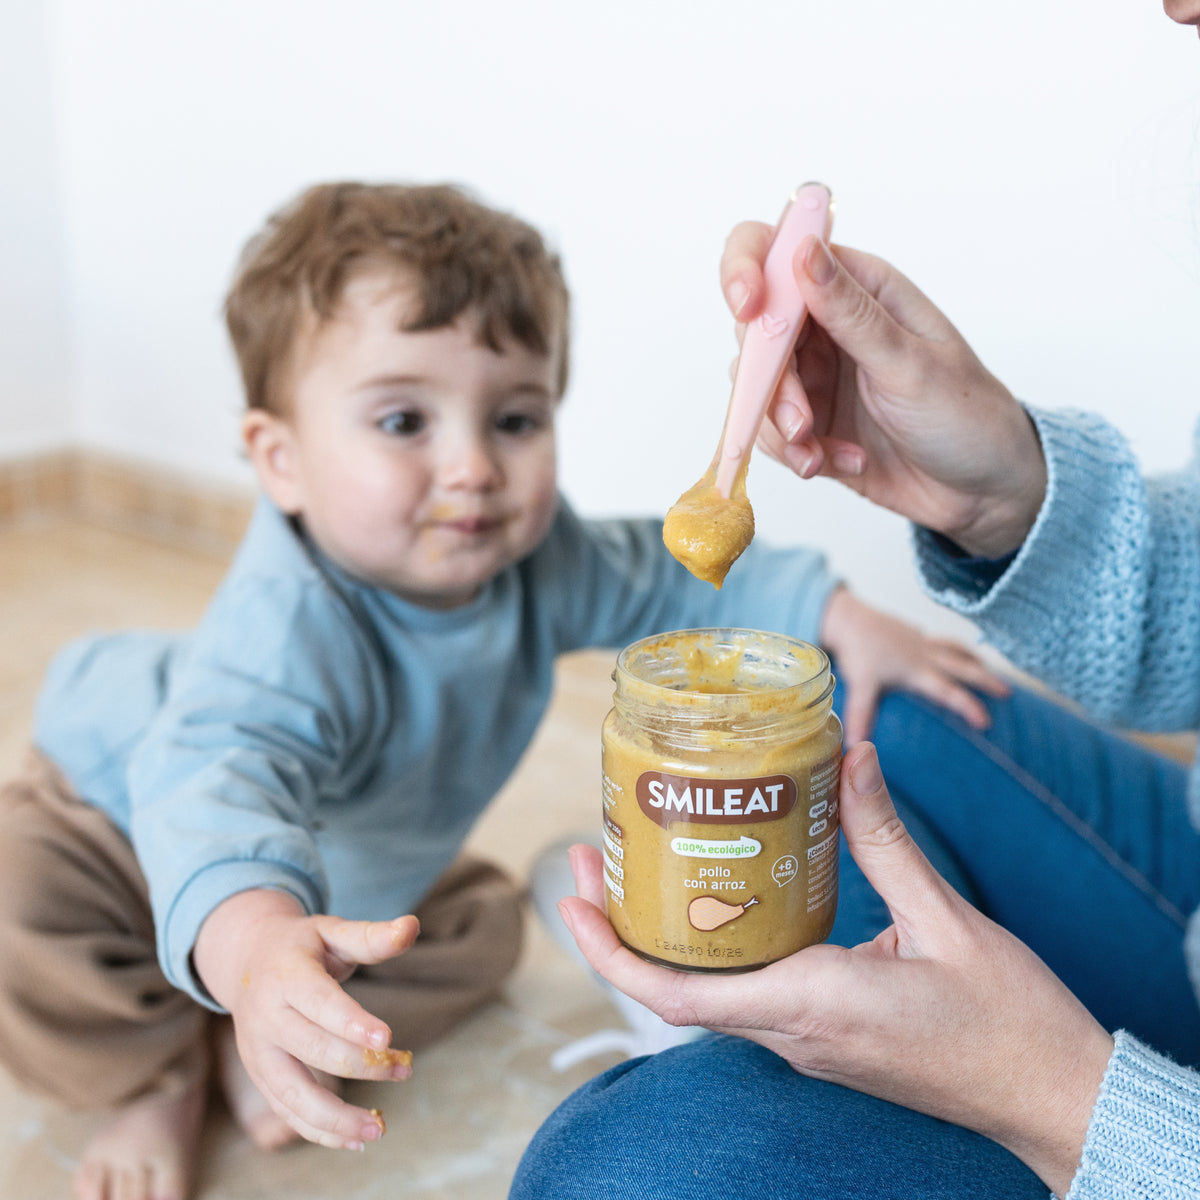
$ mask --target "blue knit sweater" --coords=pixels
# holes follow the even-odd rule
[[[1001,574],[955,560],[928,531],[917,532],[918,562],[932,596],[976,621],[989,641],[1014,662],[1105,719],[1148,730],[1196,729],[1200,724],[1200,437],[1192,464],[1177,474],[1145,480],[1122,436],[1096,416],[1031,410],[1047,458],[1049,490],[1036,524],[1010,565]],[[1200,1073],[1181,1068],[1120,1031],[1089,1126],[1082,1158],[1067,1200],[1200,1198]],[[1200,994],[1200,914],[1193,914],[1185,939],[1185,952],[1193,985]],[[1200,768],[1193,766],[1189,789],[1192,821],[1200,828]]]

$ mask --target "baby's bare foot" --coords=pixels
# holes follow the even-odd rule
[[[250,1077],[238,1053],[232,1022],[226,1019],[218,1022],[214,1034],[216,1069],[225,1100],[237,1124],[256,1146],[265,1150],[276,1150],[297,1140],[301,1136],[275,1112]],[[339,1090],[341,1080],[313,1071],[316,1080],[333,1091]]]
[[[74,1192],[78,1200],[188,1200],[194,1180],[196,1155],[206,1104],[206,1074],[201,1071],[196,1077],[161,1091],[148,1093],[119,1108],[108,1123],[88,1143],[74,1177]]]

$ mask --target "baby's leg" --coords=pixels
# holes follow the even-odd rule
[[[392,1026],[394,1047],[413,1050],[436,1040],[486,1001],[494,997],[517,963],[521,947],[522,892],[500,869],[484,861],[463,856],[443,874],[416,912],[422,928],[415,944],[403,955],[377,966],[361,968],[345,987],[365,1008]]]
[[[78,801],[61,775],[42,757],[34,755],[24,776],[0,790],[0,978],[0,1061],[23,1087],[75,1108],[111,1108],[111,1121],[85,1150],[76,1183],[83,1200],[110,1195],[182,1197],[190,1191],[194,1153],[203,1113],[207,1068],[205,1011],[167,982],[156,963],[153,925],[145,884],[128,840],[99,811]]]

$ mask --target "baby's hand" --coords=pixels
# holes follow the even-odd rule
[[[339,985],[360,965],[380,963],[407,951],[419,933],[416,917],[406,916],[387,922],[350,921],[331,916],[305,916],[293,898],[277,891],[259,890],[237,894],[220,905],[203,924],[194,954],[198,973],[216,1000],[231,1011],[239,1054],[251,1078],[276,1113],[304,1138],[334,1148],[356,1149],[383,1136],[383,1124],[373,1112],[349,1104],[315,1081],[308,1067],[334,1076],[381,1081],[405,1079],[411,1075],[411,1054],[390,1049],[391,1031],[350,997]]]
[[[847,691],[842,718],[848,746],[868,738],[881,694],[890,688],[902,688],[929,698],[955,712],[975,728],[986,728],[989,722],[987,709],[972,689],[997,697],[1008,696],[1011,688],[971,650],[955,640],[930,638],[915,627],[869,606],[842,587],[831,595],[822,621],[821,640],[837,659],[837,672]]]

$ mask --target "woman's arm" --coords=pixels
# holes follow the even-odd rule
[[[1173,475],[1146,480],[1124,437],[1099,417],[1077,412],[1031,410],[1045,452],[1049,481],[1045,500],[1033,527],[1013,561],[999,574],[987,565],[966,563],[927,533],[917,534],[918,563],[933,598],[958,610],[978,624],[989,641],[1020,666],[1085,706],[1093,715],[1132,727],[1158,730],[1193,729],[1200,725],[1200,475],[1196,463]]]

